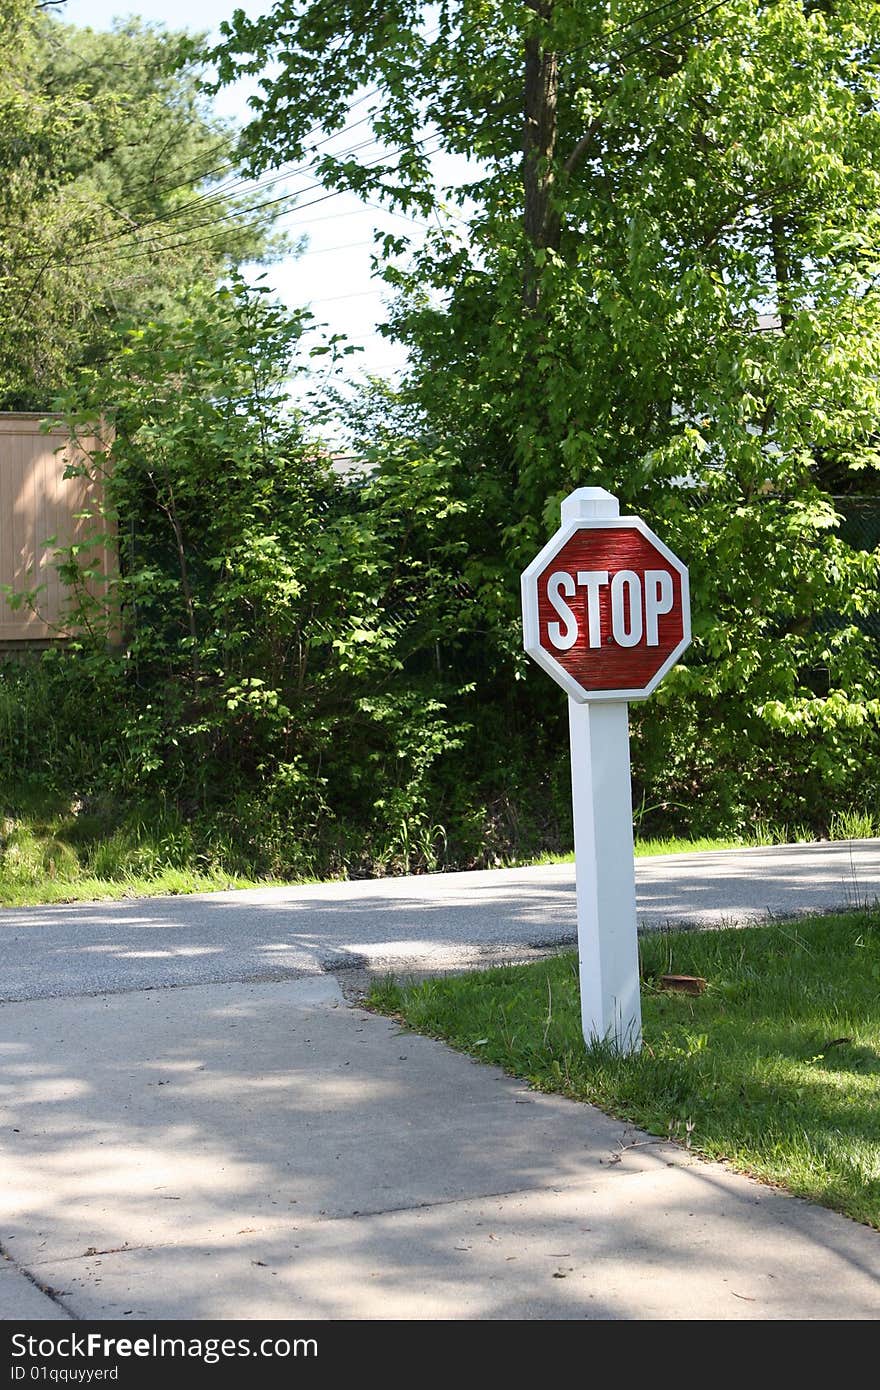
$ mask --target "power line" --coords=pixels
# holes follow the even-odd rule
[[[136,229],[140,235],[163,223],[178,220],[192,212],[224,205],[231,197],[265,191],[283,181],[312,171],[315,165],[310,164],[279,171],[270,178],[261,182],[242,178],[228,180],[196,197],[151,219]],[[623,24],[616,26],[612,33],[622,32],[647,19],[670,8],[678,0],[665,0]],[[373,119],[375,113],[371,113],[331,133],[313,145],[310,152],[314,154],[324,145]],[[98,245],[107,245],[131,236],[129,228],[121,228],[103,237],[92,239],[80,249],[85,250]],[[717,4],[688,18],[684,24],[662,35],[655,35],[649,43],[631,51],[638,52],[642,47],[650,46],[660,38],[665,38],[721,6],[726,0],[718,0]],[[343,151],[330,152],[329,158],[348,158],[375,143],[370,140]],[[362,94],[349,108],[349,112],[381,92],[381,87],[375,87]],[[208,177],[211,173],[234,166],[230,163],[199,173],[198,178]],[[167,193],[190,183],[192,179],[186,179],[175,185],[166,186],[163,191]],[[245,215],[271,204],[259,204],[254,207],[241,209],[241,214]],[[439,35],[439,29],[433,36],[424,41],[428,44],[434,42]],[[311,187],[324,186],[320,181],[298,192],[306,192]],[[589,46],[588,43],[566,52],[572,53]],[[461,32],[472,32],[481,26],[475,25]],[[206,225],[201,221],[194,226]],[[632,56],[628,53],[618,57]],[[288,196],[298,196],[295,192]]]
[[[687,28],[691,25],[721,9],[730,0],[716,0],[716,2],[704,9],[687,17],[681,24],[661,34],[656,35],[646,44],[639,45],[617,56],[617,62],[622,61],[652,47],[658,42],[669,38]]]
[[[49,262],[45,268],[92,266],[151,257],[167,251],[207,244],[214,239],[213,234],[205,237],[165,243],[130,251],[125,249],[100,260],[88,260],[57,262]],[[207,223],[198,224],[216,226],[233,218],[254,214],[265,208],[288,202],[309,190],[300,190],[296,193],[284,195],[253,207],[230,212]],[[281,210],[270,219],[276,221],[285,216],[348,193],[348,189],[337,189],[326,193],[299,206]],[[382,155],[374,164],[394,155],[409,152],[407,147]],[[423,150],[423,156],[429,157],[440,148],[439,143],[436,147]],[[250,225],[240,229],[236,234],[243,236],[254,230]],[[314,188],[323,187],[319,182],[310,186]]]
[[[249,191],[262,191],[292,177],[313,171],[315,164],[302,164],[291,168],[281,167],[267,180],[253,180],[243,177],[236,179],[212,189],[188,203],[172,210],[153,221],[164,220],[165,216],[173,217],[205,201],[220,200],[230,195],[237,186],[244,190],[248,184],[254,185]],[[373,119],[375,112],[329,134],[311,146],[309,153],[314,154],[323,146]],[[344,150],[327,152],[326,159],[346,158],[379,142],[375,137],[358,145]],[[360,104],[371,96],[379,94],[378,88],[361,97],[353,106]]]
[[[174,192],[177,188],[190,186],[194,180],[208,178],[213,174],[240,167],[234,160],[230,160],[201,172],[175,184],[163,187],[161,191],[165,193]],[[335,138],[342,136],[373,118],[371,114],[326,136],[311,147],[312,154]],[[265,186],[291,176],[300,169],[312,167],[308,165],[300,165],[285,173],[283,165]],[[234,179],[228,182],[232,188],[237,184],[243,188],[250,183],[260,187],[260,179],[253,179],[243,175],[239,175]],[[224,191],[222,182],[218,187],[207,190],[202,197],[210,197]],[[180,168],[187,167],[184,163]]]
[[[204,212],[215,206],[226,205],[237,180],[224,189],[213,190],[138,227],[137,234],[142,234],[151,228],[173,221],[187,213],[198,210]],[[223,217],[195,222],[193,228],[208,225],[210,221],[220,222],[233,215],[248,215],[277,202],[299,197],[304,193],[325,185],[319,180],[273,200],[232,210]],[[131,230],[125,227],[105,236],[91,239],[77,249],[84,251],[125,239],[123,251],[133,244]],[[305,165],[280,173],[261,184],[255,184],[250,191],[254,193],[262,192],[293,177],[313,172],[313,166]],[[375,141],[371,139],[337,153],[340,158],[348,157],[374,145]],[[26,261],[40,260],[40,255],[35,252],[32,256],[21,258]],[[404,150],[388,152],[390,157]]]
[[[432,224],[424,219],[418,218],[410,214],[391,209],[355,193],[351,190],[340,190],[340,192],[348,192],[355,196],[359,197],[364,206],[375,209],[385,216],[405,221],[423,229],[429,229]],[[321,215],[313,218],[303,219],[301,225],[306,226],[334,219],[340,220],[344,218],[361,215],[361,208],[356,208],[340,213],[334,212]],[[445,209],[443,214],[452,220],[465,224],[465,220]]]
[[[345,294],[307,299],[307,303],[316,305],[323,304],[346,301],[369,297],[377,297],[384,292],[378,288],[373,288],[363,291],[355,291]]]
[[[263,182],[240,178],[229,180],[197,197],[152,219],[137,229],[139,235],[148,232],[150,228],[169,223],[196,211],[205,212],[212,208],[225,205],[231,197],[263,192],[288,179],[314,172],[314,163],[279,171]],[[84,251],[128,238],[121,250],[110,257],[111,262],[157,255],[170,250],[207,243],[212,237],[160,243],[133,250],[130,229],[120,229],[115,232],[86,242],[78,249]],[[191,231],[207,225],[217,226],[236,217],[247,217],[298,198],[304,193],[325,186],[320,179],[305,187],[263,202],[232,209],[220,217],[194,222]],[[714,4],[688,16],[680,24],[661,34],[655,34],[647,42],[616,56],[618,62],[645,50],[721,8],[728,0],[717,0]],[[666,0],[615,28],[612,33],[624,32],[638,23],[670,8],[677,0]],[[312,155],[324,145],[373,119],[375,112],[326,136],[311,148]],[[328,158],[342,159],[349,158],[376,143],[374,138],[344,150],[328,152]],[[381,163],[385,159],[408,153],[412,147],[405,146],[387,152],[361,166],[367,168]],[[291,212],[303,210],[347,190],[337,190],[286,211]],[[365,92],[353,105],[358,105],[380,93],[380,87]],[[241,229],[241,237],[256,231],[256,224],[246,224]],[[403,215],[365,200],[371,206],[378,206],[384,214],[394,216]],[[433,150],[422,150],[422,156],[435,153],[442,145],[442,139]],[[72,267],[99,263],[82,261],[68,262]],[[571,54],[589,46],[592,40],[576,49],[566,50]],[[287,213],[279,212],[270,219],[274,223]],[[41,259],[39,253],[23,259],[32,261]],[[170,191],[189,182],[185,181],[166,190]],[[435,42],[440,30],[426,43]]]
[[[305,192],[324,187],[323,183],[319,180],[300,189],[263,202],[248,208],[233,210],[221,217],[197,223],[194,226],[214,225],[238,216],[247,216],[266,208],[289,202],[302,196]],[[336,196],[340,196],[351,191],[344,188],[334,190],[310,202],[281,211],[273,216],[273,222],[283,216],[288,215]],[[395,150],[385,151],[374,160],[368,161],[361,167],[369,168],[382,163],[389,158],[410,153],[412,146],[403,146]],[[439,140],[434,148],[421,150],[422,158],[435,154],[441,146]],[[366,148],[375,142],[369,141],[355,149]],[[427,136],[417,144],[424,144],[427,139],[432,138]],[[265,187],[271,186],[272,180]]]
[[[650,9],[643,11],[629,20],[612,26],[607,35],[597,35],[584,43],[563,51],[562,56],[569,56],[584,50],[603,37],[611,38],[632,28],[659,13],[679,5],[680,0],[663,0],[663,2],[654,6]]]
[[[329,133],[311,149],[312,154],[319,147],[361,125],[372,119],[374,112],[354,123],[347,123],[338,129]],[[373,86],[348,105],[348,115],[366,101],[382,94],[382,86]],[[238,167],[234,160],[229,160],[201,172],[195,177],[206,178],[215,173],[220,173]],[[163,191],[170,192],[179,187],[187,186],[192,179],[186,179],[177,184],[165,187]],[[199,156],[194,156],[192,160],[186,161],[174,169],[173,173],[195,161]],[[435,34],[426,39],[427,44],[434,42],[439,34],[439,29]],[[324,129],[320,126],[316,126],[315,132]]]
[[[372,239],[367,240],[363,240],[352,243],[351,242],[327,247],[309,248],[303,253],[304,257],[313,257],[332,253],[357,249],[362,249],[374,246],[376,242]]]
[[[226,180],[185,203],[167,210],[139,226],[137,230],[142,232],[159,223],[179,218],[195,208],[223,204],[231,197],[264,190],[284,180],[313,170],[314,164],[305,164],[287,170],[283,169],[268,180],[263,181],[242,177]],[[155,191],[168,194],[199,180],[234,169],[237,164],[232,160],[225,160],[219,164],[200,170],[173,184],[162,184]],[[310,152],[313,156],[319,149],[373,119],[374,112],[326,135],[311,146]],[[92,239],[80,249],[109,244],[131,235],[130,228],[123,227],[100,238]],[[348,113],[380,93],[381,89],[377,87],[365,92],[350,105]],[[375,144],[375,139],[364,142],[350,150],[335,152],[338,157],[343,158]],[[133,218],[135,202],[112,211]],[[204,156],[204,151],[177,166],[173,172],[178,172]],[[149,191],[150,185],[144,182],[143,191]],[[321,128],[316,126],[313,133],[317,134]],[[334,152],[328,152],[331,158]]]
[[[237,189],[254,193],[262,192],[288,179],[314,171],[312,165],[304,165],[277,174],[263,183],[255,183],[251,189],[245,189],[250,180],[242,179],[231,180],[217,188],[209,190],[186,203],[170,209],[137,227],[137,234],[143,234],[153,227],[178,219],[188,213],[197,210],[204,211],[213,206],[223,206],[235,195]],[[91,239],[79,249],[84,250],[107,245],[132,236],[130,228],[121,228],[102,237]],[[370,139],[337,154],[341,158],[348,157],[374,145],[376,140]],[[286,196],[294,197],[315,187],[323,186],[319,181]],[[246,207],[239,210],[245,214],[256,210],[256,208]],[[27,260],[39,259],[39,255],[35,254]],[[206,225],[203,221],[194,226]]]
[[[431,224],[408,214],[386,208],[367,199],[361,199],[364,204],[381,212],[386,216],[403,220],[427,229]],[[361,208],[356,208],[346,212],[323,214],[313,218],[303,219],[301,225],[306,226],[334,219],[340,219],[361,215]]]
[[[271,177],[262,181],[241,177],[226,180],[185,203],[176,206],[140,225],[136,232],[141,233],[161,223],[177,220],[194,210],[224,205],[231,197],[264,191],[290,178],[312,172],[316,166],[312,163],[287,168],[283,167]],[[328,134],[311,146],[310,152],[313,156],[319,149],[373,119],[376,113],[371,113]],[[205,178],[216,172],[235,167],[231,160],[162,189],[166,193],[187,186],[196,178]],[[106,245],[131,236],[130,228],[120,228],[104,237],[91,239],[80,248],[84,250],[97,245]],[[348,149],[328,152],[327,158],[346,159],[378,142],[373,138]],[[377,87],[368,90],[349,107],[349,112],[381,92],[381,88]],[[320,180],[299,192],[323,185]],[[131,204],[128,209],[120,209],[123,214],[131,215]],[[177,168],[182,168],[195,160],[196,156]],[[255,209],[243,208],[242,215]],[[290,196],[299,196],[295,190]],[[30,259],[40,259],[36,255]]]

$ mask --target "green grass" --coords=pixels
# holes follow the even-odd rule
[[[79,818],[66,811],[32,817],[0,818],[0,907],[173,894],[189,894],[306,880],[299,874],[293,879],[258,877],[227,868],[222,847],[210,855],[194,850],[184,828],[156,821],[124,824],[113,828],[100,824],[79,823]],[[636,845],[636,856],[693,852],[703,850],[742,847],[743,842],[703,839],[693,841],[683,840],[644,841]],[[573,854],[530,860],[530,864],[573,862]]]
[[[654,1134],[682,1140],[699,1153],[880,1228],[880,913],[859,912],[752,928],[689,933],[660,933],[642,938],[644,1048],[640,1055],[624,1060],[601,1048],[586,1049],[581,1036],[576,955],[567,953],[534,965],[505,967],[403,987],[390,979],[374,987],[368,1003],[379,1011],[399,1016],[405,1024],[528,1080],[536,1088],[587,1101]],[[695,998],[658,989],[657,980],[663,972],[704,976],[709,983],[704,995]]]
[[[816,843],[817,836],[808,826],[772,823],[767,821],[756,821],[748,834],[731,837],[634,837],[634,853],[636,857],[654,857],[662,855],[761,847],[800,843]],[[832,814],[827,838],[833,841],[874,838],[880,836],[880,818],[868,812],[845,810]],[[574,853],[559,855],[545,855],[530,863],[569,863],[574,861]]]
[[[216,871],[206,872],[187,870],[166,869],[149,876],[129,874],[110,879],[83,875],[74,879],[49,879],[39,884],[23,884],[0,877],[0,908],[125,898],[202,893],[265,886],[268,881],[249,879]]]
[[[269,883],[314,881],[307,860],[286,867],[282,857],[270,878],[254,869],[246,844],[247,836],[200,831],[198,836],[180,813],[161,805],[123,810],[106,805],[99,810],[49,796],[42,788],[8,797],[0,791],[0,907],[57,902],[214,891]],[[696,838],[636,839],[636,856],[651,856],[774,844],[812,837],[804,828],[755,823],[749,835],[736,838]],[[840,812],[832,819],[831,838],[871,837],[880,827],[872,815],[854,811]],[[506,866],[573,862],[573,854],[509,861]]]
[[[0,818],[0,907],[135,896],[202,892],[254,886],[254,879],[226,870],[221,847],[215,855],[197,851],[190,830],[177,815],[157,809],[147,816],[116,821],[106,813],[97,814],[78,808],[44,801]]]
[[[653,857],[663,855],[755,847],[761,844],[781,844],[787,842],[783,827],[777,838],[769,840],[740,837],[690,837],[634,838],[634,857]],[[574,862],[574,851],[563,854],[546,854],[527,860],[513,862],[523,866]],[[804,834],[804,840],[815,837]]]

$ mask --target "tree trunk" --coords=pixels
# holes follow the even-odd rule
[[[523,150],[524,228],[528,242],[534,250],[547,249],[558,250],[560,239],[560,219],[551,205],[554,182],[553,161],[556,153],[559,70],[557,53],[545,50],[540,38],[529,36],[525,43],[525,98]],[[538,274],[534,265],[529,263],[524,276],[523,299],[527,311],[536,312],[539,306]],[[529,4],[546,22],[552,15],[552,4]]]
[[[792,320],[790,296],[791,265],[787,244],[785,225],[782,215],[774,213],[770,219],[770,237],[776,284],[777,309],[783,333],[787,332]]]

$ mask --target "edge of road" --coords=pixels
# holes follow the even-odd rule
[[[122,893],[118,896],[82,899],[59,899],[49,902],[21,905],[0,905],[0,914],[60,908],[91,908],[115,902],[126,903],[180,899],[188,902],[211,901],[233,901],[247,895],[283,893],[296,889],[308,890],[341,889],[355,885],[399,884],[413,879],[423,883],[434,881],[440,882],[506,875],[524,875],[540,871],[574,871],[574,858],[570,860],[477,869],[455,869],[419,874],[391,875],[371,877],[292,881],[285,883],[266,883],[240,889],[223,888],[195,893]],[[747,855],[754,857],[782,852],[814,850],[818,847],[867,847],[880,845],[880,836],[860,839],[799,841],[768,845],[747,845],[705,850],[686,850],[654,855],[635,855],[635,865],[674,862],[690,860],[708,860],[720,856]]]

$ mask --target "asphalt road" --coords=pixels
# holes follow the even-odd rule
[[[330,968],[450,969],[480,959],[523,959],[533,947],[574,940],[573,870],[563,866],[0,912],[0,1126],[0,1320],[480,1319],[877,1320],[878,1233],[754,1181],[562,1096],[536,1094],[520,1081],[348,1003]],[[637,863],[642,926],[742,922],[880,898],[879,841],[665,858]]]
[[[260,889],[204,895],[0,910],[0,1001],[108,993],[220,982],[274,980],[344,969],[415,971],[453,969],[479,961],[523,958],[533,949],[575,941],[574,871],[572,864],[543,867]],[[660,857],[636,861],[639,921],[643,929],[750,923],[772,916],[789,916],[880,901],[880,841],[869,840]]]

